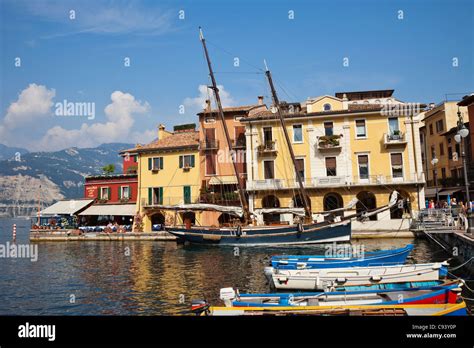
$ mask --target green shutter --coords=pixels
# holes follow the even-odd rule
[[[148,204],[151,205],[153,204],[153,202],[152,198],[153,192],[152,188],[148,188]]]
[[[189,186],[184,186],[183,189],[184,203],[186,204],[190,204],[191,202],[191,187]]]
[[[179,156],[179,168],[183,168],[183,156]]]
[[[191,155],[191,165],[189,166],[194,167],[195,165],[195,155]]]
[[[160,157],[160,169],[163,170],[164,162],[164,158],[162,157]]]
[[[100,201],[101,198],[101,187],[98,187],[98,192],[97,196]]]
[[[132,187],[130,186],[128,186],[129,192],[129,199],[132,199]]]
[[[110,200],[111,198],[111,190],[109,186],[107,189],[108,194],[107,197],[108,195],[107,199]]]
[[[148,170],[152,170],[152,158],[148,158]]]
[[[119,185],[118,190],[118,199],[120,200],[122,198],[121,193],[121,188]]]
[[[163,187],[159,187],[159,204],[163,204]]]

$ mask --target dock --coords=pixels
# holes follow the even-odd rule
[[[35,242],[39,242],[46,241],[44,242],[56,241],[176,241],[176,237],[164,231],[147,233],[143,232],[112,233],[98,232],[91,232],[83,233],[78,230],[45,230],[47,231],[30,230],[30,241]]]

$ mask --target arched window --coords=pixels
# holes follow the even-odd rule
[[[371,192],[366,191],[362,191],[357,194],[357,198],[359,201],[356,206],[356,209],[357,213],[368,211],[376,209],[376,199],[375,195]],[[370,220],[377,220],[377,214],[374,214],[369,217]]]
[[[280,206],[280,202],[278,198],[276,196],[272,195],[268,195],[262,198],[262,208],[279,208]],[[277,223],[280,222],[280,214],[278,213],[264,213],[263,216],[264,223],[267,224]]]
[[[342,196],[338,193],[334,192],[330,192],[325,195],[323,201],[323,205],[324,211],[328,211],[336,209],[343,208],[343,200]],[[334,215],[343,216],[344,212],[341,211],[336,213]]]

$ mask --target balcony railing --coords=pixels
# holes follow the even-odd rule
[[[394,131],[396,132],[389,133],[385,133],[384,136],[384,143],[385,147],[392,146],[403,146],[407,144],[407,142],[405,134],[399,131]]]
[[[237,138],[239,139],[235,139],[232,141],[232,145],[234,149],[241,149],[246,148],[246,139],[244,138]]]
[[[200,142],[200,149],[205,151],[212,150],[217,150],[219,147],[219,141],[217,140],[206,140]]]
[[[153,198],[151,202],[149,202],[147,198],[142,198],[140,202],[143,208],[151,208],[165,205],[166,206],[171,206],[185,204],[190,204],[199,203],[199,197],[193,196],[186,198],[182,196],[176,196],[172,197],[163,197],[161,201],[157,198]]]
[[[332,135],[328,136],[321,136],[317,138],[317,145],[316,143],[317,150],[321,151],[328,150],[340,150],[342,146],[341,147],[340,135]]]
[[[260,155],[271,154],[276,154],[277,152],[277,150],[276,141],[272,140],[273,141],[266,141],[259,145],[258,144],[257,150]]]
[[[212,204],[223,205],[234,206],[238,206],[241,204],[238,192],[226,192],[222,193],[218,192],[201,192],[199,199],[200,203]]]
[[[327,187],[361,186],[371,186],[393,184],[425,184],[424,173],[419,174],[407,175],[403,177],[395,177],[383,175],[370,175],[365,177],[353,176],[328,176],[322,177],[304,178],[303,185],[308,188]],[[247,189],[251,190],[291,189],[298,188],[298,182],[294,179],[267,179],[265,180],[261,180],[247,181]]]

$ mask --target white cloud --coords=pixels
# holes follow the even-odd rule
[[[54,89],[48,89],[42,85],[33,84],[29,85],[26,89],[22,90],[17,100],[10,105],[7,111],[7,113],[0,126],[5,130],[11,130],[28,123],[35,122],[42,118],[51,116],[51,108],[53,104],[53,99],[56,93]]]
[[[211,101],[215,100],[212,89],[211,91],[206,85],[199,85],[198,89],[199,91],[199,96],[192,98],[188,97],[184,99],[183,103],[186,108],[186,113],[195,113],[201,111],[205,108],[206,104],[206,100],[210,99]],[[218,85],[219,93],[222,105],[225,107],[230,106],[235,104],[235,101],[232,97],[228,91],[226,91],[223,85]],[[214,102],[213,105],[214,108]]]
[[[138,137],[144,139],[150,137],[151,131],[142,133],[132,132],[131,129],[135,122],[134,115],[148,112],[150,109],[149,103],[136,100],[132,94],[116,91],[111,94],[112,103],[108,105],[104,109],[107,120],[105,123],[97,123],[91,124],[83,123],[79,129],[68,130],[58,126],[49,129],[40,141],[38,147],[44,150],[54,150],[61,149],[73,146],[80,147],[92,147],[103,143],[118,142],[130,142],[136,141]]]

